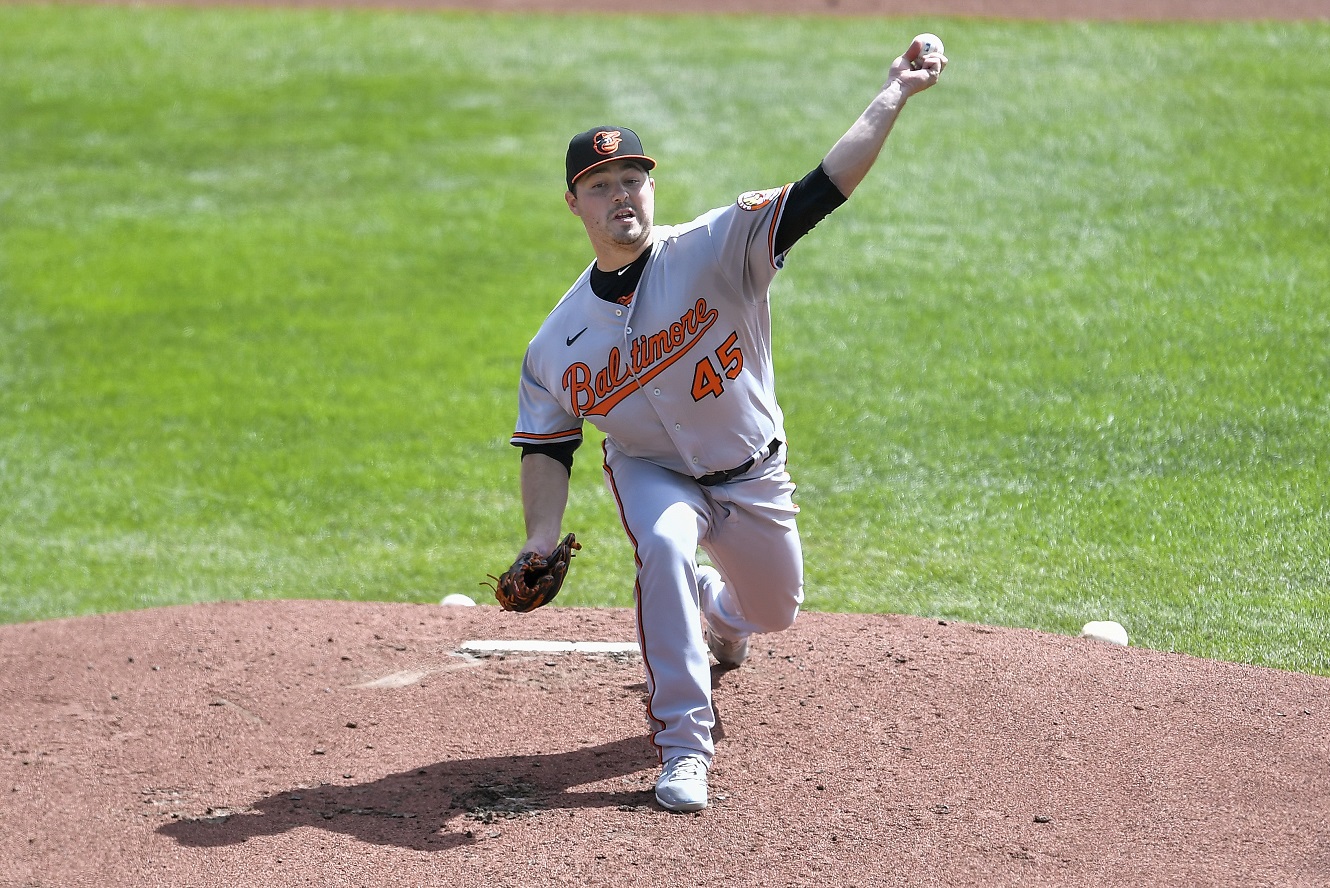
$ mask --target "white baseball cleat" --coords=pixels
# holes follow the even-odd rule
[[[733,668],[739,666],[748,656],[748,636],[736,640],[726,639],[714,631],[705,615],[706,601],[714,602],[723,581],[720,574],[713,566],[701,565],[697,569],[699,590],[704,599],[702,624],[706,643],[711,653],[723,668]]]
[[[747,658],[749,651],[749,639],[745,637],[738,640],[730,640],[722,638],[709,624],[704,626],[704,635],[709,650],[716,659],[719,665],[726,668],[735,668],[742,664]]]
[[[661,775],[656,784],[655,793],[658,804],[670,811],[684,813],[702,810],[708,806],[707,764],[702,756],[693,754],[683,754],[670,759],[665,765]]]

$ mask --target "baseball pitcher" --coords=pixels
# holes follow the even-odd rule
[[[851,195],[873,165],[907,99],[936,83],[947,62],[937,38],[923,34],[892,64],[885,84],[816,168],[794,184],[752,191],[683,225],[657,225],[654,220],[655,162],[634,131],[622,126],[596,126],[573,137],[566,152],[566,206],[583,224],[595,258],[560,299],[529,344],[521,372],[517,423],[511,442],[522,451],[520,479],[527,538],[515,566],[496,581],[499,601],[510,610],[529,610],[554,598],[578,543],[562,530],[573,460],[586,421],[604,433],[603,472],[636,557],[635,618],[646,672],[648,722],[664,768],[656,785],[657,801],[671,811],[697,811],[708,804],[707,773],[713,757],[710,653],[721,667],[736,668],[747,656],[749,636],[790,627],[803,601],[803,558],[771,351],[770,285],[794,244]],[[699,550],[711,564],[698,565]]]

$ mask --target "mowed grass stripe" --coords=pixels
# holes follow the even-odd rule
[[[797,247],[775,288],[777,362],[808,551],[808,600],[813,609],[903,612],[1072,633],[1089,618],[1119,619],[1141,645],[1327,673],[1327,344],[1326,158],[1330,157],[1330,28],[1323,24],[1075,24],[979,20],[546,16],[0,6],[0,518],[0,620],[15,621],[189,601],[296,596],[431,602],[452,591],[483,594],[478,581],[510,561],[522,535],[511,432],[517,369],[526,339],[589,256],[580,227],[562,204],[561,156],[569,134],[596,122],[621,121],[640,131],[657,157],[659,220],[678,222],[749,189],[790,182],[812,167],[881,83],[889,57],[922,29],[942,33],[953,61],[942,87],[911,101],[878,168],[854,199]],[[622,606],[631,602],[631,556],[601,482],[596,435],[580,453],[567,523],[587,545],[561,603]]]

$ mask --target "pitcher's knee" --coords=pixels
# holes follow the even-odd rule
[[[747,615],[752,623],[758,627],[758,631],[764,633],[778,632],[789,628],[795,623],[803,598],[801,588],[796,596],[782,597],[765,603],[760,612]]]

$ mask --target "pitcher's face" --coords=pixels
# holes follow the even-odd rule
[[[636,162],[625,160],[598,167],[577,180],[572,191],[566,193],[565,198],[571,211],[581,219],[593,244],[612,244],[621,249],[635,250],[649,241],[654,215],[654,180]]]

